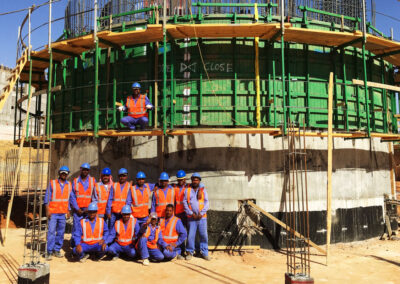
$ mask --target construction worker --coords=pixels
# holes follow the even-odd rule
[[[159,247],[165,247],[168,245],[164,241],[162,235],[161,228],[157,224],[157,215],[155,212],[151,212],[147,221],[142,226],[140,229],[139,235],[141,235],[138,246],[140,251],[141,257],[145,266],[149,265],[149,258],[153,261],[160,261],[164,259],[164,254],[160,251]]]
[[[126,105],[118,107],[118,111],[127,111],[129,116],[126,116],[121,119],[121,123],[128,127],[131,130],[135,130],[137,125],[140,125],[141,129],[144,129],[148,124],[148,115],[147,110],[153,109],[153,106],[145,94],[140,94],[140,89],[141,87],[139,83],[136,82],[132,84],[132,96],[127,97]]]
[[[77,246],[73,248],[73,252],[80,260],[80,262],[84,262],[90,256],[89,253],[96,253],[97,257],[101,258],[105,254],[107,250],[107,246],[106,241],[108,237],[108,233],[109,231],[103,218],[97,216],[97,212],[98,208],[96,202],[91,202],[88,207],[88,216],[80,220],[79,226],[78,226],[73,234],[74,241]]]
[[[131,184],[127,180],[128,172],[126,168],[121,168],[118,173],[119,181],[113,184],[112,190],[110,192],[108,200],[106,209],[106,213],[110,221],[109,224],[110,231],[114,226],[115,222],[121,218],[121,214],[120,213],[124,205],[128,205],[131,206],[132,199],[131,198]]]
[[[109,221],[106,214],[106,208],[109,197],[110,191],[112,191],[112,183],[110,179],[111,175],[111,169],[107,167],[102,170],[100,179],[102,180],[100,182],[96,183],[95,188],[95,190],[93,190],[92,202],[97,202],[98,208],[98,216],[104,218],[105,218],[107,224]]]
[[[179,170],[176,175],[177,179],[177,184],[174,185],[175,193],[175,205],[176,203],[175,210],[175,215],[181,219],[182,223],[186,226],[187,219],[186,212],[185,214],[183,203],[185,191],[187,187],[186,180],[186,174],[184,170]]]
[[[208,255],[208,245],[207,222],[207,212],[209,207],[208,196],[206,189],[205,190],[204,185],[200,184],[201,180],[201,176],[197,173],[193,173],[191,177],[191,183],[185,191],[184,206],[188,219],[188,236],[186,252],[187,251],[186,260],[190,260],[193,255],[195,247],[196,232],[198,230],[200,238],[200,245],[199,243],[200,251],[200,255],[206,260],[210,260],[210,257]]]
[[[92,195],[92,191],[94,186],[96,182],[95,178],[94,178],[89,175],[90,169],[90,165],[87,163],[83,163],[80,168],[80,176],[74,179],[72,185],[71,202],[71,206],[73,210],[73,227],[72,231],[74,232],[79,225],[81,219],[87,215],[87,206],[91,203]],[[72,247],[76,246],[74,245],[73,238],[71,243]]]
[[[130,206],[125,205],[121,211],[122,218],[116,222],[114,226],[109,235],[108,242],[109,243],[116,241],[109,246],[108,252],[113,256],[113,260],[117,260],[121,253],[131,258],[134,258],[136,254],[134,243],[139,233],[140,228],[138,223],[135,217],[131,216],[132,211]]]
[[[137,220],[140,226],[147,221],[149,213],[150,205],[151,192],[153,191],[155,185],[145,182],[146,177],[145,172],[139,171],[136,176],[136,184],[132,187],[131,191],[132,195],[132,214]]]
[[[163,247],[162,246],[164,257],[165,259],[170,260],[176,257],[180,260],[185,259],[181,254],[181,244],[184,243],[187,237],[187,233],[179,217],[174,216],[174,207],[171,203],[166,206],[165,218],[160,219],[160,225],[164,242],[168,245]]]
[[[152,205],[151,212],[156,212],[158,217],[165,217],[165,209],[167,204],[174,204],[175,202],[175,192],[174,188],[170,185],[169,184],[169,176],[165,171],[160,174],[158,186],[155,186],[154,189],[152,199]]]
[[[50,261],[53,254],[57,257],[63,257],[60,251],[63,245],[66,222],[66,215],[69,215],[70,206],[69,205],[72,188],[72,185],[66,179],[70,171],[67,166],[63,166],[58,170],[59,178],[55,180],[51,180],[45,194],[44,202],[46,209],[46,214],[48,221],[47,250],[46,259]]]

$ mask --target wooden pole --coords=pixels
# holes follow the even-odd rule
[[[332,135],[333,110],[333,72],[331,72],[329,77],[328,96],[328,154],[327,177],[327,217],[326,221],[327,225],[326,246],[326,263],[328,266],[329,252],[330,245],[331,229],[331,204],[332,182],[332,144],[333,140]]]

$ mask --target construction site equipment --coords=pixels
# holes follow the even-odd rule
[[[398,224],[396,224],[398,221],[400,216],[398,214],[397,208],[400,207],[400,200],[390,199],[388,195],[384,195],[384,206],[385,210],[384,213],[385,229],[380,239],[383,240],[387,239],[390,240],[399,240],[395,233],[398,227]],[[394,223],[396,228],[394,231],[392,228],[392,223]]]

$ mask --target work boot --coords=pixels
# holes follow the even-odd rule
[[[112,261],[115,261],[119,259],[119,257],[118,256],[114,256],[112,259]]]
[[[80,258],[80,262],[83,263],[91,256],[89,254],[85,254],[81,260]]]
[[[188,261],[192,259],[193,255],[192,254],[188,252],[185,259]]]
[[[181,255],[177,255],[177,260],[184,260],[185,258]]]
[[[209,261],[212,259],[207,255],[205,255],[201,253],[201,257],[205,260]]]
[[[150,263],[148,259],[144,259],[142,264],[145,266],[149,266]]]
[[[53,260],[52,259],[52,255],[54,255],[50,252],[51,253],[47,252],[45,255],[46,262],[47,261]]]
[[[58,258],[63,258],[64,257],[64,253],[63,255],[60,251],[55,251],[54,256]]]

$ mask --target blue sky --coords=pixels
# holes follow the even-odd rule
[[[28,11],[2,16],[0,16],[0,37],[3,41],[0,47],[0,64],[11,67],[15,67],[16,53],[16,45],[18,28]],[[394,38],[400,41],[400,22],[379,14],[376,14],[376,27],[388,35],[390,34],[390,27],[394,27]],[[396,18],[400,18],[400,2],[396,0],[375,0],[376,4],[376,11]],[[38,5],[48,0],[43,0],[35,1],[33,0],[0,0],[0,13],[26,8],[34,4]],[[47,25],[32,33],[32,44],[34,48],[40,47],[47,43]],[[48,6],[43,6],[34,12],[32,18],[32,27],[35,27],[43,23],[48,21]],[[53,4],[53,19],[64,16],[64,10],[68,0],[62,0]],[[56,40],[61,35],[64,23],[63,20],[53,24],[52,40]],[[370,0],[367,0],[367,5],[369,9]]]

